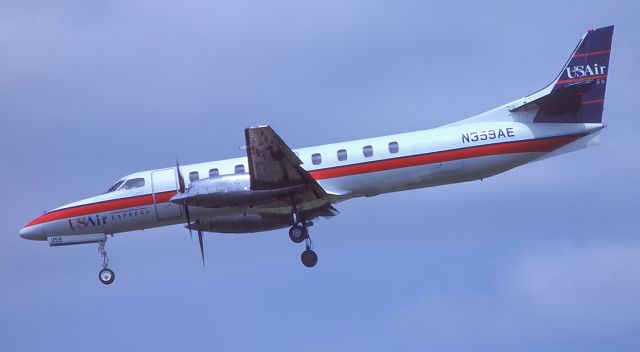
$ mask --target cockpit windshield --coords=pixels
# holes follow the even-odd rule
[[[131,179],[127,180],[121,188],[121,190],[125,190],[143,187],[145,184],[145,179],[143,178],[133,178],[135,179]]]
[[[103,193],[110,193],[116,191],[128,190],[143,187],[145,184],[145,179],[143,178],[132,178],[134,179],[122,180],[121,180],[117,182],[112,186]]]
[[[124,182],[124,180],[121,180],[117,182],[105,191],[104,193],[108,193],[113,192],[119,188]]]

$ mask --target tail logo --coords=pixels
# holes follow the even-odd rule
[[[565,68],[569,79],[579,78],[592,76],[605,75],[606,66],[602,65],[594,64],[593,66],[589,65],[579,65]]]

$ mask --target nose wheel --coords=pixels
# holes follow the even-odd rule
[[[114,273],[111,269],[105,268],[99,272],[99,278],[100,282],[106,285],[110,284],[114,281],[115,277]]]
[[[99,279],[102,284],[108,285],[112,283],[115,279],[115,274],[112,270],[108,268],[109,261],[106,250],[105,251],[106,240],[102,241],[98,241],[98,251],[102,258],[102,269],[99,273]]]

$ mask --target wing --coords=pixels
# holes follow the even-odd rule
[[[275,132],[270,126],[260,126],[245,129],[245,133],[250,180],[250,186],[252,190],[273,190],[305,185],[295,194],[296,202],[305,202],[327,198],[327,194],[317,182],[312,178],[310,174],[301,167],[302,162]]]

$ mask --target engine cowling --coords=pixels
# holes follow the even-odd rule
[[[291,220],[291,216],[287,215],[267,216],[256,214],[236,214],[202,219],[196,223],[189,225],[192,230],[208,232],[231,233],[248,233],[265,231],[283,228],[290,226]]]
[[[248,233],[265,231],[283,228],[291,226],[292,218],[290,214],[266,214],[244,213],[238,213],[204,218],[200,219],[196,222],[189,225],[188,227],[197,231],[227,233]],[[307,226],[312,226],[314,222],[310,221],[320,217],[330,217],[334,216],[339,212],[329,204],[321,207],[304,211],[300,215],[306,222]]]
[[[235,174],[233,175],[226,175],[193,181],[185,192],[177,195],[171,198],[172,202],[177,204],[198,207],[213,208],[237,206],[243,206],[258,205],[276,201],[280,197],[293,193],[303,188],[305,185],[301,185],[270,190],[251,190],[250,174]]]

